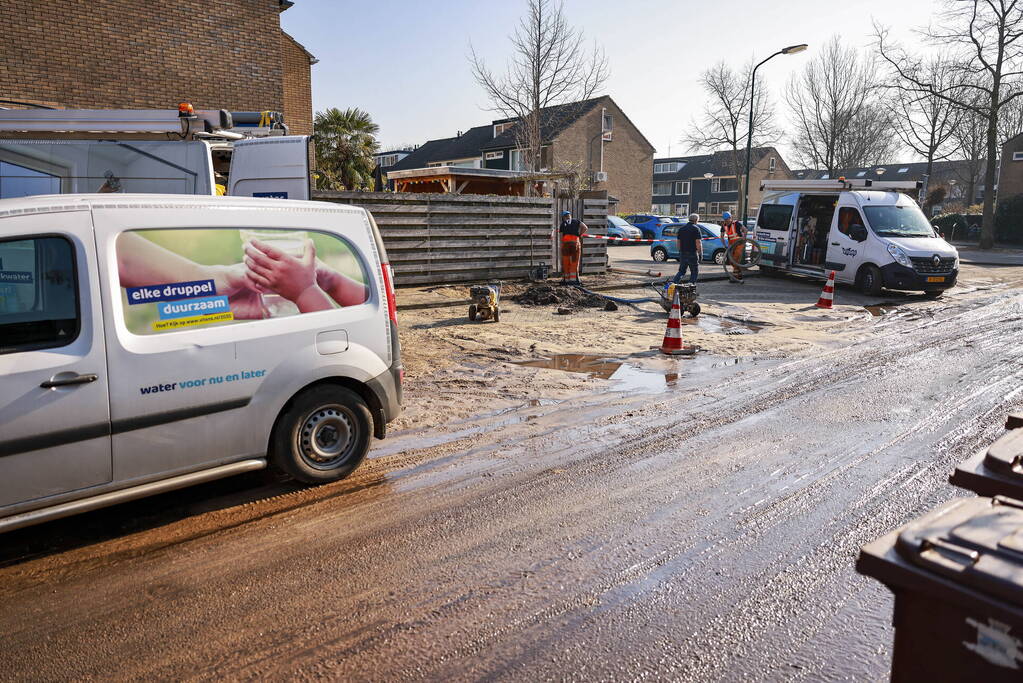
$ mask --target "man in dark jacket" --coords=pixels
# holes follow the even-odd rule
[[[689,282],[695,284],[697,281],[700,261],[703,255],[702,239],[703,235],[698,225],[699,215],[694,213],[689,215],[688,222],[679,228],[677,236],[679,251],[679,270],[673,280],[678,285],[686,274],[687,268],[690,272]]]

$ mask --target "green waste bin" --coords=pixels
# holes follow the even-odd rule
[[[952,500],[903,527],[862,548],[856,566],[858,572],[883,582],[895,595],[893,622],[895,630],[891,681],[1023,681],[1023,502],[1003,497],[989,498],[978,497]]]

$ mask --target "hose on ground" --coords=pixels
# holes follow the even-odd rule
[[[608,295],[592,291],[587,289],[578,283],[573,283],[570,285],[586,293],[606,299],[614,302],[633,306],[638,303],[657,302],[657,299],[649,298],[627,299]]]
[[[749,269],[759,264],[762,257],[762,251],[758,241],[747,238],[742,238],[726,246],[726,264],[723,265],[727,273],[729,265],[737,267],[744,270]],[[740,250],[736,248],[742,244],[741,255],[742,253],[742,262],[738,261],[733,253]],[[752,245],[748,259],[746,257],[746,245]]]

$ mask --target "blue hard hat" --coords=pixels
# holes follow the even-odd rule
[[[562,216],[571,215],[571,212],[567,210],[566,210],[561,213]]]
[[[726,211],[722,214],[723,219],[727,219],[726,220],[731,218],[731,213]]]

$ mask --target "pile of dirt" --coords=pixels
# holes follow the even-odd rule
[[[542,306],[557,305],[563,308],[603,308],[608,300],[600,296],[587,293],[575,287],[569,286],[559,286],[543,283],[538,283],[530,286],[521,293],[513,297],[514,301],[520,304],[532,306]]]

